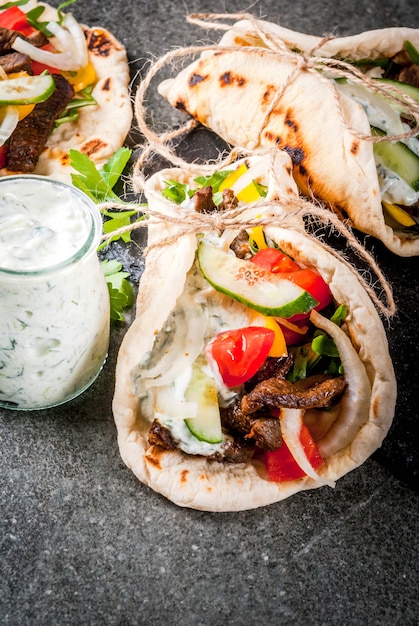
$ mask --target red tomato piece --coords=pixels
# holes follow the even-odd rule
[[[290,322],[292,319],[292,324],[302,329],[306,328],[306,332],[302,332],[300,333],[286,326],[277,320],[283,332],[286,344],[289,346],[297,345],[305,340],[308,329],[307,322],[307,315],[305,315],[304,319],[298,320],[293,319],[295,318],[290,318]]]
[[[302,478],[306,475],[296,462],[284,441],[283,441],[280,447],[272,451],[264,451],[262,457],[268,473],[269,481],[280,482]],[[319,452],[317,446],[312,437],[307,427],[303,424],[300,435],[300,439],[309,460],[313,468],[317,470],[323,465],[324,461]]]
[[[327,306],[333,299],[333,297],[329,287],[320,274],[313,270],[308,268],[292,272],[290,272],[283,275],[284,277],[298,285],[310,293],[319,303],[315,308],[316,310],[320,310]],[[298,314],[289,319],[292,322],[303,319],[307,319],[308,315],[306,314]]]
[[[266,359],[275,337],[274,331],[265,327],[251,326],[245,328],[230,330],[220,333],[213,338],[207,347],[207,353],[217,364],[222,380],[227,387],[234,387],[242,384],[251,378],[258,370]]]
[[[17,31],[24,35],[28,35],[34,32],[35,30],[29,23],[27,19],[26,15],[20,8],[16,6],[12,6],[5,10],[0,13],[0,26],[8,29]]]
[[[300,269],[300,266],[289,257],[278,249],[274,248],[264,248],[255,254],[251,259],[252,262],[274,273],[292,272]]]
[[[56,68],[51,67],[43,63],[36,61],[32,60],[31,64],[32,66],[32,70],[34,75],[41,75],[44,71],[48,71],[52,74],[59,74],[60,70]],[[55,50],[52,44],[47,44],[41,48],[44,50],[52,52]]]
[[[329,288],[327,284],[317,272],[308,268],[303,269],[287,255],[275,248],[266,248],[261,250],[253,256],[251,260],[258,265],[274,273],[281,273],[282,276],[300,286],[313,296],[319,303],[315,308],[320,311],[331,302],[333,298]],[[299,314],[290,318],[290,321],[300,320],[309,318],[307,314]]]

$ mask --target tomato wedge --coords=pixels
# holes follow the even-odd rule
[[[320,303],[315,308],[316,310],[320,310],[326,307],[333,299],[331,292],[329,287],[320,274],[313,270],[308,268],[283,274],[283,276],[306,290]],[[300,314],[292,317],[289,321],[294,321],[303,319],[307,319],[308,315]]]
[[[306,475],[296,462],[284,441],[283,441],[280,447],[272,451],[264,451],[262,455],[262,459],[265,464],[268,474],[269,480],[275,482],[279,482],[300,479]],[[315,471],[323,465],[324,461],[319,452],[317,446],[312,437],[307,427],[303,424],[300,434],[300,439],[308,458]]]
[[[257,326],[250,326],[244,328],[229,330],[218,334],[208,344],[206,350],[209,359],[215,361],[224,384],[228,387],[234,387],[242,384],[251,378],[258,370],[266,359],[275,337],[274,330]]]
[[[300,269],[300,266],[296,263],[287,255],[275,248],[265,248],[258,251],[251,259],[252,262],[274,273],[292,272]]]
[[[26,14],[17,6],[12,6],[5,10],[0,13],[0,27],[6,28],[11,30],[15,30],[24,35],[29,35],[34,32],[35,29],[28,22]]]
[[[313,296],[319,303],[315,308],[320,311],[331,302],[333,298],[329,288],[327,284],[321,276],[314,270],[307,268],[302,268],[287,255],[278,249],[274,248],[266,248],[261,250],[252,257],[252,262],[274,273],[281,273],[282,276],[300,286]],[[289,319],[292,321],[306,319],[308,314],[298,314]]]

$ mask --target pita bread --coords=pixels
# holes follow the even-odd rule
[[[353,60],[391,56],[401,50],[406,38],[419,48],[419,29],[391,28],[366,32],[355,36],[331,39],[315,51],[322,38],[305,35],[262,21],[243,21],[234,25],[220,40],[220,50],[203,52],[199,58],[184,69],[175,77],[161,82],[159,92],[172,104],[215,132],[230,144],[252,150],[262,147],[275,146],[286,150],[293,158],[295,178],[300,189],[330,205],[344,218],[349,217],[356,228],[379,239],[393,252],[402,256],[419,255],[419,237],[394,230],[385,222],[381,202],[381,194],[371,142],[363,140],[359,136],[371,134],[365,110],[351,98],[333,88],[332,81],[327,81],[316,72],[297,67],[293,58],[278,51],[278,45],[325,57],[335,56]],[[265,40],[261,38],[260,31],[265,32]],[[273,49],[267,49],[270,41]],[[279,101],[274,100],[281,93]]]
[[[129,83],[130,79],[128,61],[125,48],[109,31],[101,27],[83,27],[87,43],[88,57],[95,70],[96,76],[92,94],[97,104],[81,108],[77,121],[64,123],[53,130],[38,161],[34,174],[49,176],[67,182],[71,182],[71,174],[74,170],[70,167],[69,149],[76,149],[85,154],[99,167],[105,163],[124,142],[131,126],[133,114],[129,91]],[[39,3],[31,3],[31,8],[41,4],[46,7],[42,20],[57,20],[57,11],[53,7]],[[0,175],[15,174],[19,172],[2,169]]]
[[[145,269],[141,279],[137,303],[136,318],[123,339],[117,361],[113,409],[122,459],[141,481],[179,506],[209,511],[235,511],[254,508],[277,502],[299,491],[316,488],[327,482],[334,481],[361,464],[382,442],[391,424],[396,398],[396,385],[383,326],[371,301],[352,271],[299,229],[300,224],[295,221],[295,228],[265,227],[266,234],[298,261],[317,269],[328,283],[337,302],[346,303],[348,310],[345,327],[336,343],[348,372],[348,389],[335,412],[317,411],[316,427],[314,421],[310,426],[326,461],[320,472],[321,480],[309,478],[279,483],[269,481],[263,464],[256,459],[244,465],[209,461],[206,457],[189,455],[179,449],[170,451],[148,444],[147,437],[153,415],[145,397],[140,365],[152,355],[159,331],[170,324],[170,315],[184,298],[189,296],[197,245],[197,235],[183,232],[181,219],[166,221],[150,227],[150,242],[155,243],[170,236],[175,243],[152,247],[146,259]],[[179,211],[178,206],[163,200],[161,193],[165,181],[171,179],[191,183],[196,174],[182,168],[159,171],[144,186],[150,209],[175,219]],[[200,297],[214,298],[220,315],[227,316],[231,306],[241,310],[238,326],[249,325],[246,308],[213,290],[203,289]],[[249,205],[243,208],[242,220],[277,210],[268,199],[264,208]],[[187,349],[179,347],[179,360],[188,353]],[[315,321],[319,325],[331,323],[322,319]],[[286,154],[278,152],[283,161]]]

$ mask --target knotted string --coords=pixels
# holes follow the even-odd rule
[[[393,316],[396,310],[391,288],[372,255],[363,247],[353,234],[351,229],[340,220],[337,215],[321,206],[302,198],[285,196],[268,202],[263,200],[247,204],[244,213],[243,206],[225,210],[208,213],[195,212],[173,202],[159,194],[154,195],[163,209],[156,208],[156,202],[153,202],[153,207],[148,206],[145,219],[136,222],[103,236],[105,240],[144,227],[168,225],[172,226],[172,232],[161,236],[144,250],[145,257],[152,248],[175,245],[181,236],[196,235],[207,232],[222,232],[228,229],[244,230],[259,226],[271,226],[291,229],[299,232],[314,241],[326,251],[348,268],[369,295],[379,311],[386,317]],[[345,238],[349,245],[359,257],[365,261],[377,278],[385,297],[385,302],[378,296],[368,280],[339,252],[313,234],[309,233],[305,225],[304,218],[308,218],[309,223],[320,222],[323,226],[327,224]],[[140,205],[130,204],[117,205],[111,202],[100,204],[100,209],[119,208],[126,210],[141,210]],[[152,192],[150,199],[154,198]]]
[[[144,219],[103,237],[109,239],[126,232],[145,227],[167,225],[173,226],[172,233],[161,237],[145,249],[146,256],[152,247],[173,245],[180,237],[207,232],[222,232],[227,229],[248,229],[258,225],[288,228],[302,232],[348,268],[367,292],[379,311],[386,317],[393,316],[396,310],[391,288],[373,257],[354,236],[350,227],[331,211],[317,203],[301,198],[283,196],[268,203],[264,200],[246,205],[245,217],[241,207],[220,212],[204,213],[193,212],[159,195],[158,202],[147,208],[147,214]],[[342,60],[318,55],[322,48],[332,37],[324,37],[308,54],[290,50],[280,38],[265,30],[262,23],[251,15],[243,14],[194,14],[187,17],[188,21],[208,29],[229,30],[229,25],[213,21],[223,19],[248,19],[263,46],[246,46],[238,49],[247,54],[280,57],[291,62],[291,70],[287,79],[274,95],[266,112],[259,131],[259,137],[269,116],[289,86],[301,72],[309,72],[328,85],[343,123],[343,116],[337,87],[329,76],[349,78],[352,82],[364,85],[372,91],[400,104],[400,98],[413,120],[415,126],[405,133],[391,137],[394,141],[415,135],[419,126],[419,104],[402,91],[379,82],[362,73],[358,68]],[[154,154],[159,155],[175,166],[187,169],[191,176],[215,171],[227,166],[241,156],[248,155],[251,151],[238,147],[231,149],[227,155],[206,163],[188,162],[178,155],[171,145],[174,140],[188,132],[199,124],[191,119],[178,129],[159,134],[147,124],[147,110],[144,104],[147,92],[154,77],[166,66],[181,58],[195,56],[207,51],[237,51],[238,47],[213,44],[175,49],[168,52],[152,64],[137,89],[135,97],[135,114],[139,130],[145,138],[145,143],[140,149],[132,177],[133,190],[137,193],[143,192],[146,185],[143,170],[145,163]],[[364,260],[375,275],[387,302],[377,295],[373,285],[338,251],[307,230],[303,217],[310,224],[319,222],[330,227],[344,237],[357,256]],[[362,140],[378,142],[390,137],[373,137],[348,128],[350,132]],[[137,204],[119,206],[114,203],[103,203],[102,208],[114,208],[142,210]],[[259,217],[248,217],[249,209],[259,209],[253,213]]]

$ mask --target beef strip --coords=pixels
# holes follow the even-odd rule
[[[250,259],[252,255],[250,248],[249,241],[249,237],[248,233],[243,229],[231,243],[230,247],[237,257],[241,259]]]
[[[210,460],[223,461],[229,463],[246,463],[250,461],[254,454],[255,448],[253,443],[243,438],[238,437],[233,441],[226,442],[222,451],[223,452],[217,452],[207,458]]]
[[[246,463],[251,459],[254,453],[254,444],[240,437],[232,441],[226,442],[222,451],[218,451],[208,457],[210,460],[221,461],[225,461],[231,463]],[[154,418],[148,436],[148,443],[151,445],[156,445],[167,450],[174,450],[179,447],[168,428],[160,424],[158,420]]]
[[[240,399],[226,408],[220,409],[222,425],[229,432],[242,434],[249,439],[253,439],[258,447],[263,450],[272,450],[280,446],[282,439],[279,419],[271,416],[259,415],[247,415],[241,410]]]
[[[293,355],[291,353],[286,356],[277,358],[268,357],[254,376],[245,383],[245,388],[247,392],[253,389],[258,384],[264,380],[274,377],[277,378],[285,378],[293,365],[294,359]]]
[[[6,167],[10,170],[28,173],[34,171],[40,155],[44,148],[49,136],[53,129],[55,121],[66,108],[68,104],[74,96],[74,89],[64,77],[58,74],[53,76],[56,86],[55,90],[49,99],[36,105],[32,112],[22,120],[18,124],[11,136],[7,153]]]
[[[24,71],[28,73],[28,74],[32,74],[32,63],[30,58],[28,55],[17,52],[12,52],[2,56],[0,56],[0,65],[4,71],[8,74]]]
[[[172,436],[171,431],[166,427],[161,425],[157,419],[154,419],[151,426],[148,436],[148,443],[151,445],[155,445],[165,448],[163,449],[173,450],[177,448],[177,443]]]
[[[244,414],[248,414],[280,407],[289,408],[300,408],[304,409],[329,407],[344,391],[346,384],[345,378],[341,376],[331,378],[323,376],[314,376],[292,384],[287,380],[276,378],[271,378],[261,382],[241,400],[241,408]]]
[[[234,209],[238,206],[238,200],[234,193],[231,189],[227,188],[222,191],[222,200],[218,207],[217,207],[219,211]]]
[[[193,197],[195,207],[195,211],[199,213],[209,213],[213,212],[217,208],[213,201],[213,191],[211,186],[206,186],[196,191]]]
[[[13,49],[13,45],[17,37],[19,37],[37,47],[41,47],[48,44],[48,40],[46,36],[40,31],[36,31],[29,36],[25,36],[18,32],[4,27],[0,27],[0,54],[2,55],[7,54]]]

